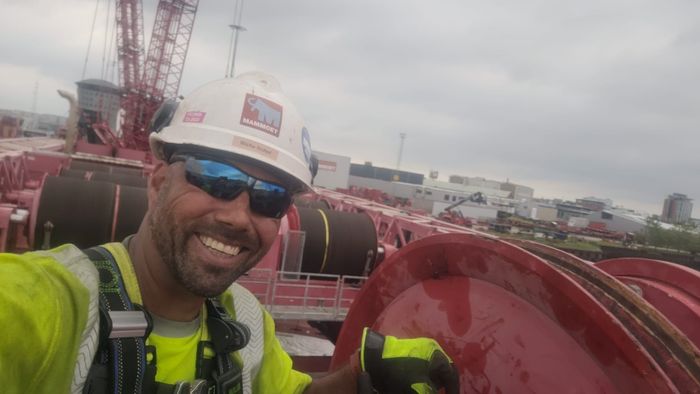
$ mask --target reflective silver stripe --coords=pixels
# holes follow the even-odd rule
[[[264,321],[261,306],[256,297],[246,289],[235,283],[229,289],[233,296],[236,320],[245,324],[250,328],[251,333],[251,337],[248,345],[239,351],[243,364],[243,394],[252,394],[252,385],[257,375],[261,365],[264,349]]]
[[[99,335],[99,315],[98,286],[99,280],[98,273],[94,265],[82,251],[73,245],[67,245],[57,250],[32,252],[38,254],[53,258],[64,266],[79,279],[89,292],[88,310],[86,324],[81,335],[81,339],[71,385],[71,393],[81,393],[97,350]]]

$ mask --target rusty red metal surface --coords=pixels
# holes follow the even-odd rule
[[[374,223],[379,243],[386,246],[402,247],[413,241],[436,234],[453,233],[478,234],[483,237],[496,239],[498,237],[446,222],[431,217],[401,209],[387,206],[377,202],[370,201],[357,197],[343,194],[325,189],[316,189],[316,194],[309,196],[320,201],[324,201],[330,208],[338,211],[363,213],[368,215]]]
[[[383,263],[371,277],[354,302],[338,339],[332,367],[340,366],[358,346],[362,327],[369,326],[381,332],[402,337],[429,336],[436,338],[454,360],[460,371],[463,392],[496,393],[525,392],[621,392],[696,392],[698,388],[690,378],[681,382],[683,388],[678,387],[650,352],[600,300],[571,275],[543,259],[505,242],[475,234],[445,234],[431,236],[409,244]]]
[[[595,266],[613,276],[629,286],[649,303],[661,312],[693,342],[696,347],[700,347],[700,273],[686,267],[662,261],[639,258],[619,258],[600,261]]]
[[[584,288],[624,326],[630,336],[639,341],[681,392],[692,392],[699,384],[700,369],[698,363],[698,350],[685,334],[680,331],[661,313],[628,287],[610,275],[576,256],[533,241],[513,240],[509,242],[517,245],[547,260],[555,267],[570,276]]]
[[[344,309],[352,298],[356,298],[339,339],[333,366],[341,365],[358,345],[361,328],[368,325],[386,334],[402,336],[431,336],[439,341],[459,366],[464,392],[496,393],[527,392],[601,392],[698,392],[700,371],[697,346],[700,341],[700,274],[677,265],[640,259],[620,259],[591,264],[559,250],[531,242],[517,242],[518,246],[489,235],[395,208],[323,190],[317,197],[338,211],[362,212],[373,220],[386,259],[360,291],[360,284],[307,279],[305,287],[279,287],[279,291],[269,290],[282,282],[294,282],[273,274],[281,255],[282,232],[268,257],[270,280],[251,279],[252,286],[279,308],[310,304],[320,310],[331,304]],[[12,243],[17,251],[31,246],[41,180],[48,173],[55,175],[71,163],[71,156],[56,153],[10,152],[0,162],[4,202],[11,202],[0,210],[0,249]],[[285,229],[299,230],[299,217],[293,208],[285,221]],[[9,220],[19,208],[31,211],[23,222]],[[130,160],[111,158],[104,164],[135,166]],[[148,174],[146,166],[137,166]]]

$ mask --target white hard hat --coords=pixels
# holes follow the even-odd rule
[[[250,160],[291,179],[293,191],[310,190],[313,175],[310,137],[302,118],[294,106],[282,92],[277,79],[265,73],[251,72],[236,77],[214,81],[202,86],[187,96],[179,103],[166,127],[156,127],[149,137],[150,148],[157,159],[168,160],[168,155],[179,148],[188,146],[193,148],[211,150],[220,155],[232,154],[236,157]]]

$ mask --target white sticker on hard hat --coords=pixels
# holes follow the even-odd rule
[[[305,126],[302,130],[302,146],[304,157],[306,161],[307,164],[309,164],[311,160],[311,156],[312,152],[311,149],[310,136],[308,131]]]
[[[276,161],[279,153],[276,149],[270,147],[259,143],[255,141],[245,138],[236,136],[233,140],[233,146],[253,152],[259,155],[270,159],[271,160]]]
[[[283,110],[282,106],[269,100],[249,93],[246,95],[242,112],[240,124],[252,127],[277,137],[279,136]]]
[[[206,113],[207,112],[195,111],[189,111],[185,113],[183,120],[184,123],[202,123],[204,120]]]

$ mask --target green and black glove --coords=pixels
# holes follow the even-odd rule
[[[450,359],[435,340],[428,338],[400,339],[392,336],[384,336],[365,327],[363,334],[361,346],[359,353],[359,368],[358,393],[363,394],[377,392],[383,394],[405,393],[426,394],[432,394],[437,393],[439,389],[444,387],[447,394],[459,394],[459,375]]]

